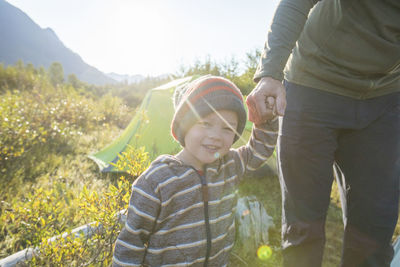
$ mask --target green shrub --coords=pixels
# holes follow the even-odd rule
[[[121,99],[107,94],[97,100],[79,93],[71,85],[64,85],[53,88],[49,83],[47,87],[36,87],[31,90],[20,90],[5,91],[0,99],[0,183],[15,187],[27,180],[34,181],[42,172],[52,172],[58,163],[50,161],[57,158],[57,154],[64,155],[75,152],[78,143],[77,141],[84,133],[88,134],[93,131],[97,131],[109,126],[125,127],[130,119],[130,112]],[[39,168],[44,161],[50,163]]]
[[[77,266],[85,265],[92,266],[109,266],[112,260],[113,246],[122,226],[118,222],[119,211],[127,208],[131,191],[131,182],[123,175],[118,181],[116,186],[109,184],[108,189],[101,192],[91,191],[86,187],[84,187],[77,201],[80,209],[78,213],[82,223],[92,223],[92,227],[97,227],[98,231],[94,231],[91,236],[79,235],[77,238],[70,234],[66,237],[59,236],[54,242],[47,242],[47,238],[43,238],[40,247],[40,255],[31,262],[32,266],[54,265]],[[124,155],[122,155],[116,165],[127,170],[131,177],[136,177],[142,173],[148,166],[148,154],[142,149],[137,149],[130,147]]]
[[[63,183],[58,182],[46,190],[42,188],[36,188],[24,198],[2,207],[2,212],[0,216],[0,227],[1,231],[0,238],[6,247],[9,255],[27,247],[38,247],[41,253],[29,263],[33,266],[53,266],[108,265],[112,259],[113,245],[121,228],[118,221],[119,211],[127,208],[131,190],[132,177],[134,178],[141,174],[149,165],[148,155],[142,148],[138,149],[131,147],[122,155],[116,165],[128,169],[130,180],[124,176],[120,177],[115,186],[110,183],[106,189],[100,191],[92,190],[90,185],[84,186],[80,193]],[[98,227],[98,231],[94,231],[91,236],[79,235],[75,236],[70,232],[77,226],[87,224],[91,223],[93,227]],[[58,236],[50,242],[49,239],[54,236]]]
[[[109,185],[108,189],[101,192],[91,191],[86,187],[84,187],[77,201],[80,208],[78,214],[81,219],[79,223],[84,224],[91,223],[92,227],[97,229],[91,235],[85,236],[83,233],[76,236],[71,233],[72,228],[69,228],[64,237],[60,235],[51,242],[48,242],[48,236],[43,237],[40,246],[40,255],[34,258],[30,264],[33,266],[80,266],[84,265],[91,266],[109,266],[111,262],[114,243],[121,228],[116,211],[119,211],[122,207],[126,207],[129,199],[131,182],[122,176],[118,182],[117,186]]]
[[[0,240],[3,241],[7,249],[7,253],[13,253],[28,247],[37,247],[42,241],[43,237],[49,237],[59,234],[78,222],[77,212],[78,210],[77,199],[73,190],[67,188],[67,185],[57,182],[51,189],[35,188],[22,199],[16,199],[11,203],[7,204],[3,203],[2,210],[0,217]]]

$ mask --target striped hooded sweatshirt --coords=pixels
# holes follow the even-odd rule
[[[234,220],[237,201],[237,186],[247,170],[255,170],[269,158],[274,150],[276,142],[278,126],[278,118],[274,120],[253,128],[252,134],[247,145],[231,150],[223,157],[204,167],[204,176],[208,193],[205,199],[202,189],[201,176],[193,167],[186,165],[173,155],[163,155],[158,157],[142,175],[137,178],[133,184],[129,205],[126,224],[120,233],[115,244],[113,266],[204,266],[207,248],[207,224],[209,225],[211,246],[209,251],[208,266],[227,266],[229,259],[229,254],[234,244],[235,230]],[[206,221],[204,200],[208,202],[208,224]]]

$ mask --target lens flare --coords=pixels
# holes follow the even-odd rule
[[[220,156],[219,152],[216,152],[214,155],[214,156],[217,160]]]
[[[263,245],[259,247],[257,251],[257,256],[259,259],[264,261],[270,259],[272,255],[273,252],[271,248],[267,245]]]

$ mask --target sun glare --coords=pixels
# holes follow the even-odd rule
[[[115,5],[109,16],[110,23],[107,23],[108,31],[113,35],[106,39],[111,51],[118,51],[119,54],[123,54],[125,58],[111,58],[108,60],[118,61],[125,69],[129,69],[129,65],[142,66],[143,73],[157,72],[157,68],[164,69],[164,66],[160,66],[160,62],[168,61],[163,58],[169,56],[165,51],[166,46],[171,45],[172,41],[170,39],[172,27],[169,26],[169,22],[162,11],[159,6],[137,1],[131,2],[125,1],[121,1],[119,5]],[[149,61],[157,61],[157,64],[149,64]],[[107,56],[112,56],[109,53]]]

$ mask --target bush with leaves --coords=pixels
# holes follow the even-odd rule
[[[52,242],[42,242],[40,249],[40,256],[35,258],[32,262],[33,266],[42,266],[43,264],[58,265],[62,263],[68,266],[109,266],[112,260],[113,246],[120,231],[121,227],[118,221],[118,216],[122,215],[118,211],[122,209],[126,211],[131,191],[131,182],[123,175],[115,186],[111,184],[105,192],[98,193],[94,191],[90,192],[85,186],[79,197],[80,217],[85,219],[85,223],[90,223],[96,230],[89,236],[80,235],[76,237],[69,235],[65,238],[61,237]],[[148,155],[143,148],[137,149],[133,147],[129,147],[126,152],[120,156],[116,166],[121,171],[125,170],[132,177],[136,177],[142,173],[149,165]]]
[[[33,78],[31,88],[27,90],[6,90],[1,94],[0,103],[0,182],[14,187],[28,179],[34,181],[40,172],[51,171],[39,167],[41,163],[49,159],[53,153],[65,154],[73,152],[79,138],[85,133],[97,130],[101,127],[116,126],[122,128],[126,126],[130,119],[130,111],[120,98],[107,94],[98,99],[93,98],[79,92],[70,85],[66,84],[53,87],[47,80],[46,76],[39,76],[38,72],[22,69],[21,73]],[[14,87],[14,83],[10,82],[14,76],[14,72],[17,68],[8,67],[5,69],[0,66],[0,84]],[[25,84],[26,78],[20,81]]]
[[[27,194],[26,198],[16,201],[2,208],[0,219],[1,239],[8,239],[2,243],[9,247],[7,254],[14,253],[26,247],[38,247],[40,252],[29,264],[33,266],[80,266],[84,265],[95,266],[108,266],[112,259],[113,245],[121,228],[118,218],[122,214],[118,211],[126,210],[131,192],[131,185],[134,179],[148,167],[149,162],[148,154],[141,148],[130,147],[121,157],[115,166],[122,167],[127,171],[129,178],[122,176],[115,185],[110,184],[104,190],[98,191],[91,190],[89,185],[84,186],[80,193],[68,188],[66,184],[58,183],[46,190],[39,188]],[[90,224],[94,230],[91,235],[75,234],[70,233],[76,226]]]
[[[68,188],[66,184],[57,182],[50,189],[36,188],[27,193],[23,199],[14,199],[12,203],[2,203],[0,217],[0,238],[2,245],[6,247],[6,254],[17,252],[27,247],[37,247],[42,241],[43,237],[49,237],[57,235],[66,230],[72,225],[74,225],[79,221],[77,200],[74,191]]]
[[[36,266],[109,266],[112,259],[113,245],[121,228],[118,218],[119,214],[118,212],[122,207],[126,208],[129,198],[131,181],[122,176],[116,186],[111,185],[105,190],[101,192],[91,191],[85,186],[77,200],[79,207],[77,214],[81,223],[90,225],[89,235],[83,233],[71,234],[71,228],[63,235],[59,235],[50,242],[48,240],[49,236],[43,237],[39,248],[40,254],[32,260],[31,265]]]

